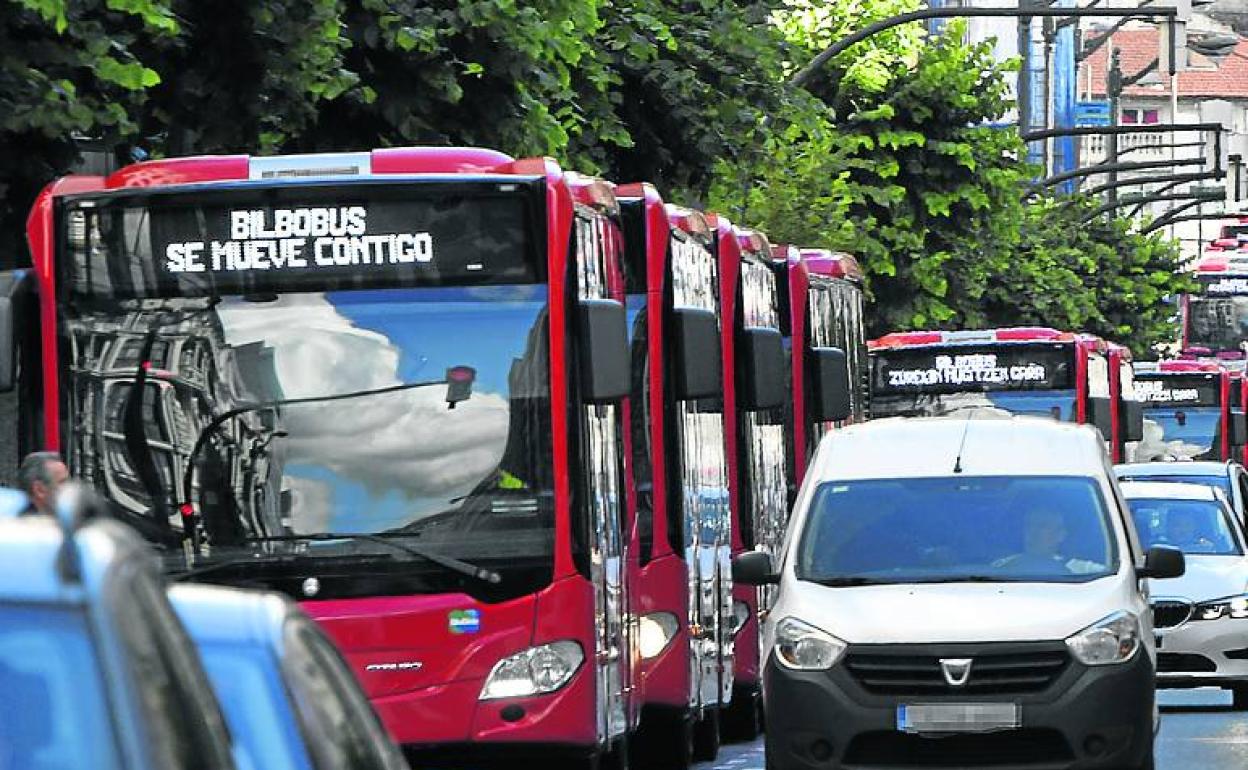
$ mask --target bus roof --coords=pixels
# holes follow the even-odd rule
[[[1224,367],[1214,362],[1182,360],[1166,360],[1162,361],[1143,361],[1134,363],[1135,374],[1214,373],[1218,373],[1226,371]]]
[[[1072,342],[1078,340],[1093,341],[1104,347],[1105,343],[1093,335],[1072,333],[1045,327],[1007,327],[998,329],[978,330],[894,332],[868,342],[870,349],[887,349],[929,345],[941,345],[978,344],[998,342]]]
[[[817,248],[799,248],[799,254],[801,259],[806,262],[812,274],[820,275],[851,280],[860,283],[864,278],[863,270],[854,256],[845,252],[839,252]]]

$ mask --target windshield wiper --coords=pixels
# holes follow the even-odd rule
[[[167,572],[167,578],[172,581],[181,581],[194,579],[204,575],[235,568],[262,565],[268,566],[274,564],[289,565],[297,563],[300,559],[290,555],[274,555],[270,556],[233,559],[210,563],[203,566],[189,568],[180,572]]]
[[[833,577],[811,578],[801,578],[804,580],[828,587],[844,587],[893,584],[895,581],[878,578],[862,576],[831,576]]]
[[[1008,576],[994,576],[975,574],[967,575],[933,576],[934,577],[911,580],[905,582],[917,584],[974,583],[1016,582]]]
[[[249,543],[280,542],[304,542],[313,541],[324,542],[344,540],[349,541],[364,541],[382,544],[390,548],[425,560],[462,575],[490,584],[497,584],[501,582],[501,576],[498,572],[482,568],[464,561],[410,545],[398,542],[390,537],[368,533],[316,533],[304,535],[290,535],[250,537],[244,540]]]

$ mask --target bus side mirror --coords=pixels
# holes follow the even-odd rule
[[[690,400],[723,396],[723,376],[720,352],[720,331],[716,316],[712,311],[692,308],[675,308],[670,327],[675,367],[673,384],[676,400]]]
[[[1123,442],[1138,442],[1144,440],[1144,415],[1143,404],[1138,401],[1123,398],[1120,402],[1121,408],[1121,418],[1122,438]]]
[[[1112,401],[1106,397],[1089,397],[1087,420],[1099,430],[1102,437],[1109,440],[1112,435]]]
[[[629,353],[626,310],[621,302],[608,299],[585,299],[579,301],[577,311],[581,389],[584,399],[592,404],[615,401],[628,396],[630,389]]]
[[[819,422],[840,421],[849,417],[851,413],[851,387],[846,352],[837,347],[815,347],[810,350],[807,359],[807,371],[811,386],[812,402],[810,406],[810,413],[813,420]]]
[[[1248,417],[1242,409],[1232,409],[1230,412],[1230,434],[1229,438],[1232,446],[1243,446],[1248,443]]]
[[[15,387],[17,374],[17,339],[20,295],[26,287],[28,272],[24,270],[15,270],[0,273],[0,392],[9,392]]]
[[[738,367],[740,387],[738,395],[738,408],[749,411],[768,409],[778,407],[784,403],[787,387],[785,379],[785,361],[782,336],[778,330],[758,327],[751,327],[743,330],[738,350],[739,354]]]

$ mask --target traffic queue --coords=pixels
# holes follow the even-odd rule
[[[1211,363],[1133,365],[1128,349],[1092,335],[1037,327],[894,333],[867,344],[862,270],[851,255],[778,243],[721,215],[671,204],[648,184],[618,184],[486,149],[416,147],[315,155],[190,157],[141,162],[106,177],[64,177],[43,191],[27,222],[34,269],[0,275],[0,389],[17,391],[20,452],[56,452],[76,482],[45,506],[45,485],[0,520],[0,611],[0,684],[13,693],[21,739],[0,739],[12,767],[433,767],[523,763],[682,769],[717,756],[722,740],[766,738],[769,769],[923,764],[965,767],[1030,757],[1082,767],[1151,767],[1157,672],[1173,687],[1224,679],[1241,704],[1234,630],[1214,622],[1248,617],[1238,595],[1150,601],[1139,579],[1177,586],[1196,547],[1166,534],[1195,510],[1210,556],[1244,558],[1242,513],[1248,485],[1232,457],[1244,453],[1243,378]],[[1125,497],[1110,462],[1205,460],[1124,464],[1140,493]],[[26,653],[56,644],[64,652],[38,664]],[[1200,479],[1160,468],[1216,465]],[[1209,633],[1184,630],[1198,616]]]

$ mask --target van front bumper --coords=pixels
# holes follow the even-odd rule
[[[1152,750],[1155,724],[1154,665],[1142,649],[1127,663],[1091,668],[1069,658],[1048,684],[1036,692],[979,694],[972,691],[881,694],[878,687],[869,691],[858,668],[853,673],[846,664],[855,651],[897,650],[901,647],[851,646],[845,659],[827,671],[801,672],[783,668],[771,655],[764,668],[764,699],[767,716],[766,750],[768,767],[777,770],[834,770],[861,767],[995,767],[1092,769],[1139,767]],[[960,703],[1018,702],[1020,709],[1020,728],[989,733],[951,734],[934,737],[900,732],[897,722],[898,705],[941,702]],[[905,652],[929,656],[975,658],[1006,645],[958,645],[905,645]]]

